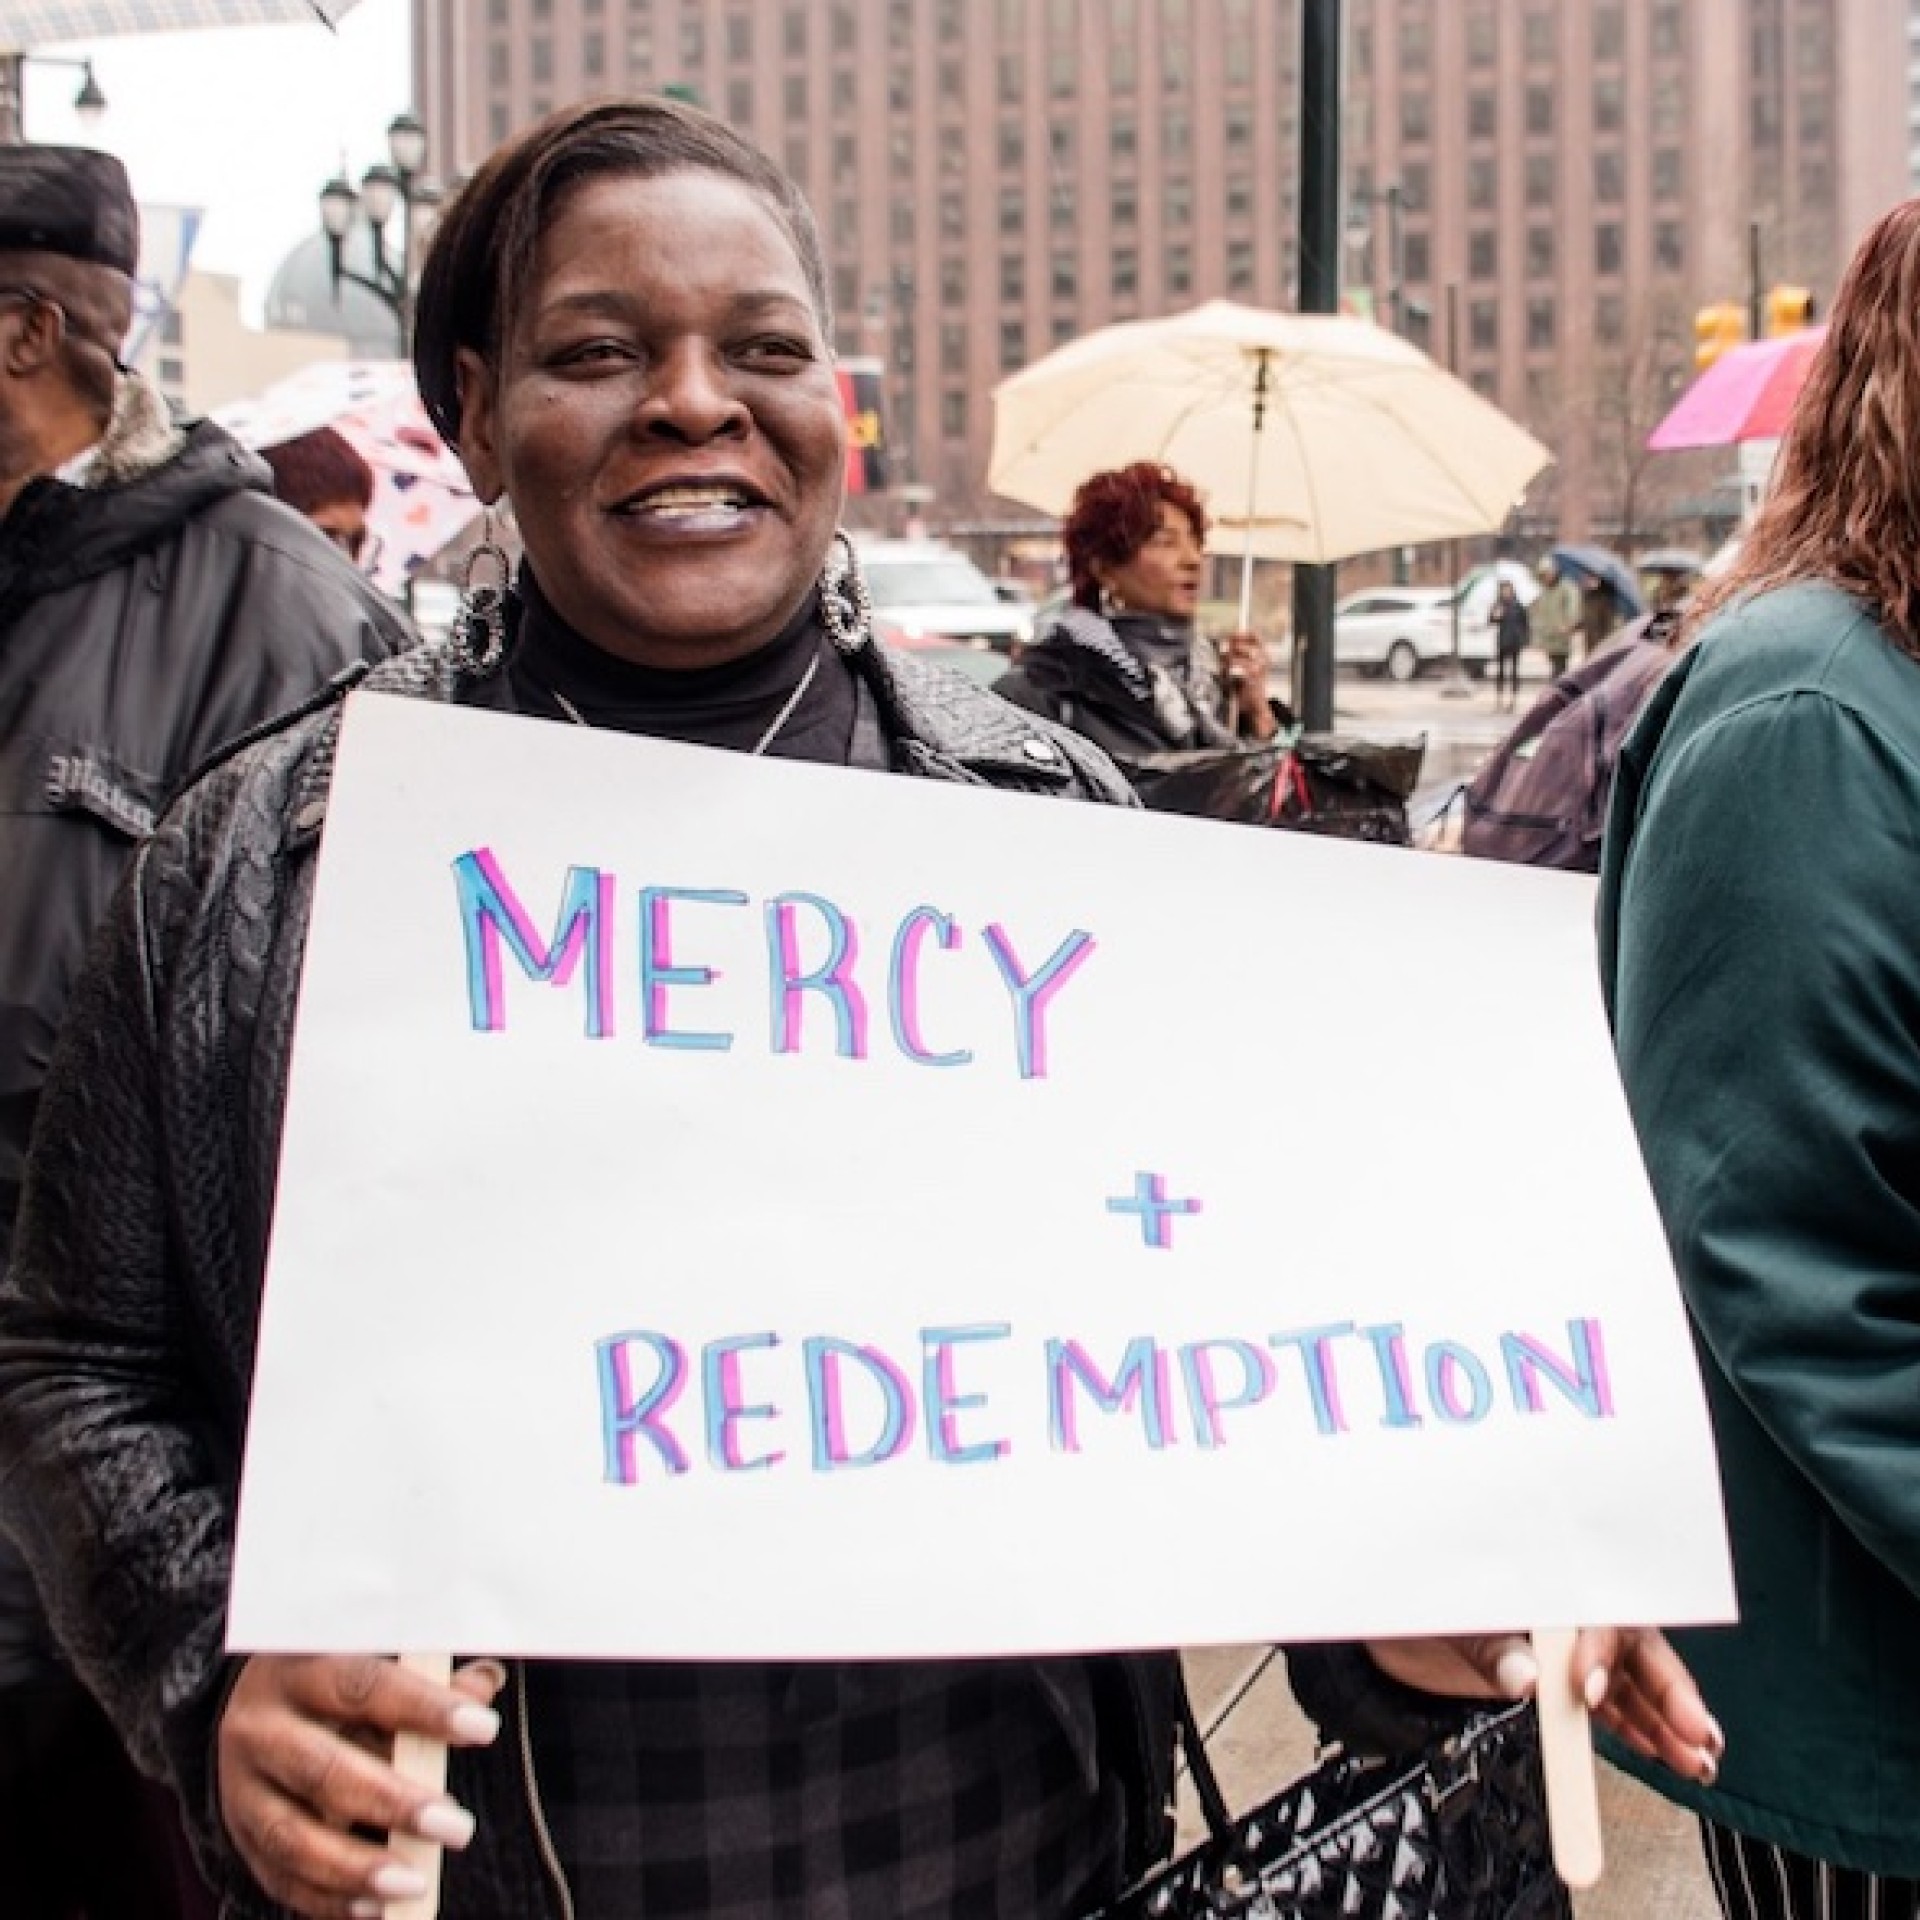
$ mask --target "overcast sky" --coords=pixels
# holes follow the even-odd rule
[[[386,156],[385,127],[395,113],[411,106],[407,0],[363,0],[333,34],[321,26],[254,27],[109,40],[40,51],[90,57],[111,106],[97,134],[83,133],[70,109],[79,74],[28,60],[25,125],[29,140],[103,145],[125,160],[141,201],[199,206],[206,216],[194,259],[199,267],[241,275],[254,317],[269,277],[289,247],[317,226],[317,191],[345,159],[351,178]]]

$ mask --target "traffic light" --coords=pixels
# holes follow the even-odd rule
[[[1745,342],[1747,338],[1747,317],[1741,306],[1733,302],[1720,302],[1703,307],[1696,311],[1693,322],[1696,339],[1694,361],[1697,369],[1704,370],[1730,349]]]
[[[1815,296],[1811,290],[1803,286],[1777,284],[1769,290],[1766,299],[1766,332],[1769,337],[1778,338],[1804,329],[1811,324],[1815,316]]]

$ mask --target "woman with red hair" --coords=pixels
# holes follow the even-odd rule
[[[1224,747],[1273,737],[1278,720],[1266,692],[1266,648],[1254,634],[1236,631],[1217,644],[1195,630],[1208,516],[1193,486],[1165,466],[1143,462],[1092,476],[1078,489],[1063,528],[1073,601],[994,689],[1015,703],[1072,728],[1101,746],[1125,769],[1167,751]]]

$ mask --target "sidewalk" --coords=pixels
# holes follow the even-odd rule
[[[1575,1898],[1577,1920],[1719,1920],[1692,1817],[1602,1763],[1599,1785],[1607,1870],[1598,1887]],[[1243,1813],[1313,1765],[1315,1733],[1293,1702],[1286,1683],[1284,1660],[1276,1658],[1211,1738],[1208,1748],[1232,1809]],[[1184,1657],[1197,1720],[1205,1730],[1261,1660],[1264,1648],[1221,1648],[1195,1651]],[[1204,1832],[1190,1793],[1182,1787],[1181,1846],[1189,1844]]]

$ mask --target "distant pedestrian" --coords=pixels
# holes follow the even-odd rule
[[[1606,837],[1600,898],[1603,972],[1625,1086],[1694,1327],[1719,1455],[1740,1608],[1738,1625],[1677,1634],[1728,1732],[1718,1783],[1655,1782],[1702,1813],[1714,1882],[1729,1920],[1908,1920],[1920,1915],[1920,1055],[1920,470],[1913,453],[1920,379],[1920,200],[1908,200],[1870,231],[1843,281],[1782,448],[1771,492],[1729,572],[1703,590],[1688,624],[1700,637],[1663,680],[1622,755]]]
[[[1550,678],[1556,678],[1566,671],[1572,660],[1576,637],[1582,632],[1584,609],[1578,584],[1551,559],[1543,560],[1538,571],[1543,587],[1530,612],[1533,637],[1547,658]]]
[[[1499,707],[1510,710],[1517,706],[1521,658],[1531,641],[1531,622],[1527,607],[1520,600],[1512,581],[1503,578],[1499,583],[1488,623],[1495,631],[1496,701]]]

